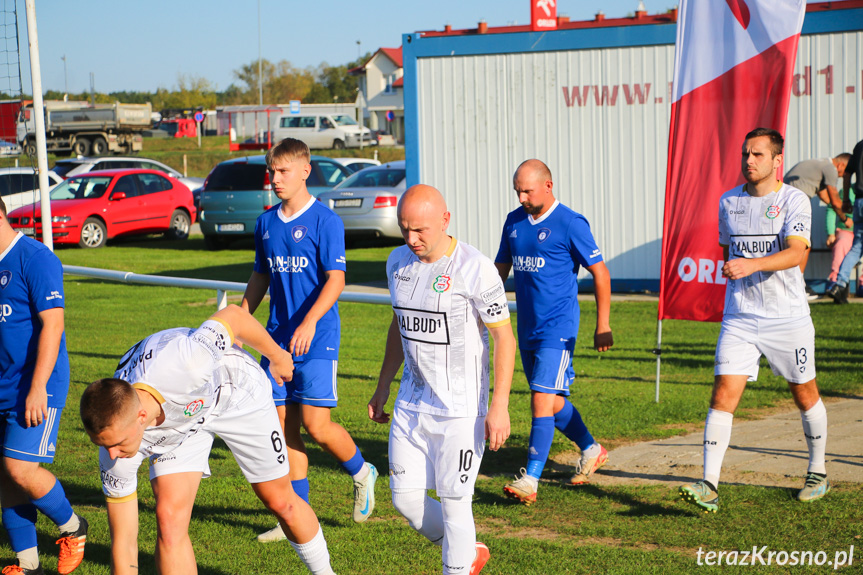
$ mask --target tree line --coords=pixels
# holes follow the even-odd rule
[[[283,104],[293,100],[300,100],[306,103],[353,103],[357,98],[358,77],[347,74],[349,70],[365,63],[372,57],[370,52],[352,62],[344,65],[331,66],[325,62],[315,67],[298,68],[285,59],[275,63],[265,59],[261,60],[261,72],[264,104]],[[251,104],[259,104],[259,62],[255,60],[232,72],[236,80],[222,91],[216,91],[212,83],[205,78],[192,75],[179,75],[175,89],[159,87],[153,92],[135,91],[95,92],[95,103],[145,103],[150,102],[155,111],[172,108],[194,108],[199,106],[210,110],[217,106]],[[47,90],[44,95],[45,100],[63,100],[64,92],[56,90]],[[88,91],[76,94],[68,94],[68,100],[91,101],[91,95]],[[0,94],[1,99],[18,97]],[[25,100],[31,96],[24,95]]]

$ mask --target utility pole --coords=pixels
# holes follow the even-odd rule
[[[259,106],[263,106],[263,91],[262,84],[263,80],[262,75],[262,57],[261,12],[261,5],[260,0],[258,0],[258,31],[259,64],[258,68],[259,82]]]
[[[65,53],[61,58],[64,64],[64,101],[68,101],[68,86],[67,63],[67,59]]]

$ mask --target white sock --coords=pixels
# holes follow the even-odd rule
[[[393,489],[392,492],[394,508],[408,520],[410,526],[436,545],[442,545],[444,537],[444,523],[443,514],[440,502],[433,498],[429,497],[424,489]]]
[[[80,526],[80,522],[79,517],[74,512],[68,522],[58,526],[60,533],[72,533],[78,530]]]
[[[582,457],[594,457],[598,455],[601,449],[601,445],[595,442],[589,447],[582,452]]]
[[[470,572],[471,566],[476,556],[476,533],[474,520],[472,512],[472,496],[457,498],[441,497],[441,503],[443,514],[445,535],[442,549],[443,569],[443,575],[465,574]]]
[[[710,408],[708,412],[705,423],[703,446],[703,452],[704,470],[703,479],[709,482],[718,489],[719,480],[721,468],[725,453],[730,443],[733,418],[734,414]]]
[[[37,547],[32,547],[16,553],[20,568],[25,569],[34,570],[38,568],[40,563],[39,560],[38,551]]]
[[[808,447],[809,455],[809,461],[808,472],[826,474],[825,455],[826,450],[827,428],[827,413],[824,405],[820,398],[815,405],[805,412],[801,411],[801,416],[802,424]]]
[[[319,575],[335,575],[330,564],[330,557],[324,536],[322,530],[319,525],[319,530],[313,539],[306,543],[296,543],[289,541],[291,545],[312,574]]]
[[[355,481],[360,481],[364,479],[370,472],[370,468],[369,468],[368,464],[364,463],[359,471],[351,477]]]

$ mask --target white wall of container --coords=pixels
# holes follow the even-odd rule
[[[610,269],[617,290],[658,289],[670,111],[670,85],[673,79],[674,25],[665,25],[657,32],[620,28],[598,31],[617,39],[617,47],[579,48],[597,40],[597,31],[570,30],[538,34],[491,34],[482,38],[405,36],[407,145],[409,184],[423,182],[441,189],[453,214],[451,233],[492,257],[496,254],[505,214],[518,206],[510,178],[520,161],[533,157],[543,159],[552,170],[557,198],[588,218]],[[838,11],[829,17],[841,19],[848,31],[822,32],[804,24],[795,70],[797,74],[786,131],[786,167],[806,158],[829,157],[851,149],[863,136],[863,9]],[[809,279],[824,278],[829,272],[829,253],[824,247],[824,205],[814,199],[813,255],[806,273]],[[625,46],[627,33],[640,45]],[[569,44],[575,49],[558,49]]]

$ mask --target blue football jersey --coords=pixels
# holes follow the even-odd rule
[[[38,342],[42,327],[38,314],[43,311],[64,306],[63,275],[62,266],[58,258],[43,244],[19,234],[5,252],[0,255],[0,409],[12,409],[23,406],[30,387],[37,357]],[[62,337],[58,357],[47,385],[48,407],[63,408],[65,404],[69,386],[70,371],[64,333]]]
[[[344,227],[340,218],[331,210],[313,198],[301,211],[288,218],[282,213],[280,204],[273,207],[257,218],[255,233],[256,252],[254,271],[270,275],[270,312],[267,329],[275,341],[287,350],[293,334],[317,299],[326,280],[325,271],[346,270]],[[314,338],[307,354],[295,357],[299,362],[306,358],[337,359],[340,339],[340,323],[337,302],[317,323]]]
[[[583,216],[556,201],[552,208],[538,220],[531,218],[521,207],[508,214],[502,233],[500,248],[494,261],[512,264],[516,288],[516,299],[518,308],[517,323],[520,348],[532,350],[542,348],[573,349],[579,325],[579,313],[577,276],[581,266],[588,267],[604,260],[591,232],[589,224]]]

